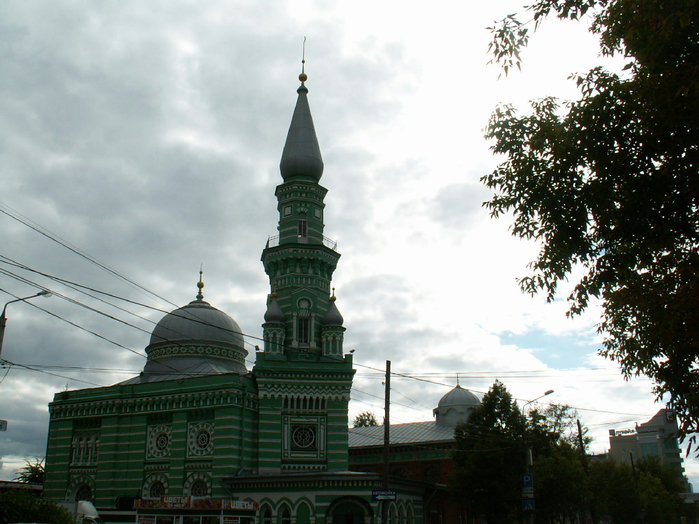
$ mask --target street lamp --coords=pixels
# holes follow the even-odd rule
[[[1,355],[4,336],[5,328],[7,320],[6,315],[6,309],[8,305],[13,303],[26,301],[40,296],[47,298],[51,296],[51,292],[47,290],[43,290],[33,295],[29,296],[12,300],[5,303],[4,307],[0,316],[0,353]]]
[[[532,400],[527,401],[523,406],[522,411],[523,414],[526,415],[526,411],[525,410],[526,406],[540,399],[553,393],[554,393],[554,389],[549,389],[542,395]]]
[[[554,389],[550,389],[538,397],[523,404],[521,414],[523,422],[523,440],[526,447],[525,452],[525,473],[522,477],[522,510],[534,510],[534,495],[533,478],[531,474],[531,467],[533,463],[532,448],[530,443],[527,438],[526,431],[526,407],[530,404],[540,399],[553,393]],[[530,514],[526,522],[531,522],[534,516]]]
[[[540,399],[553,393],[555,391],[552,389],[548,389],[545,393],[534,399],[530,400],[523,404],[522,411],[522,416],[524,420],[526,427],[526,406]],[[526,454],[525,458],[526,462],[526,472],[529,473],[530,467],[533,463],[532,450],[531,446],[528,446],[526,450]]]

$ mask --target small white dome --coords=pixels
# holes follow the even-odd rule
[[[457,423],[466,421],[469,415],[474,408],[480,405],[480,401],[476,395],[470,391],[462,388],[458,385],[443,396],[438,403],[438,407],[433,410],[433,416],[435,416],[437,425],[446,426],[456,426]]]

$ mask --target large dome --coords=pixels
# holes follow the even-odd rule
[[[477,396],[470,391],[462,388],[458,385],[443,396],[438,403],[438,407],[433,410],[433,416],[436,416],[436,421],[438,425],[449,426],[454,426],[460,422],[465,422],[473,409],[481,404]]]
[[[150,343],[146,349],[148,360],[144,369],[147,380],[167,380],[183,374],[193,376],[226,373],[246,373],[245,360],[247,352],[244,348],[244,339],[239,325],[230,316],[210,305],[201,294],[194,301],[165,315],[158,323],[152,333]]]

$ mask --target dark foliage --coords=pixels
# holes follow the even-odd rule
[[[564,104],[550,97],[533,103],[531,114],[519,116],[511,105],[497,108],[490,121],[485,136],[495,141],[493,151],[506,157],[494,172],[481,179],[495,194],[487,204],[494,218],[511,212],[514,216],[513,235],[539,240],[542,249],[531,265],[532,273],[519,281],[524,292],[544,292],[551,301],[560,282],[569,277],[575,267],[584,270],[570,297],[570,315],[584,311],[592,297],[601,299],[604,313],[598,329],[606,335],[602,354],[620,363],[625,375],[644,374],[654,379],[656,395],[669,394],[669,405],[676,409],[683,434],[699,431],[699,141],[699,0],[542,0],[529,8],[537,25],[550,15],[576,20],[587,14],[593,17],[592,30],[599,35],[602,54],[624,56],[628,63],[622,76],[598,68],[575,78],[583,97],[577,101]],[[519,52],[527,42],[527,32],[512,14],[493,30],[494,61],[520,67]]]
[[[45,474],[45,470],[43,462],[41,459],[36,459],[33,463],[28,460],[25,461],[26,465],[20,470],[18,475],[15,480],[26,483],[43,484]]]
[[[71,514],[66,508],[58,506],[53,502],[42,499],[27,490],[8,490],[0,493],[0,524],[5,524],[19,522],[32,522],[52,524],[75,524]]]

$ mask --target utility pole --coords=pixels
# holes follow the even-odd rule
[[[586,452],[583,436],[582,426],[578,418],[577,420],[578,436],[581,455],[581,460],[583,467],[585,473],[586,479],[589,479],[589,467]],[[597,518],[595,508],[594,501],[590,500],[589,506],[590,516],[593,524],[597,524]]]
[[[385,404],[384,427],[384,439],[383,460],[384,464],[383,489],[388,490],[389,486],[390,460],[389,462],[390,442],[390,387],[391,365],[391,361],[387,359],[386,364],[385,393]],[[388,501],[384,500],[382,504],[381,512],[382,524],[386,524],[388,519]]]

